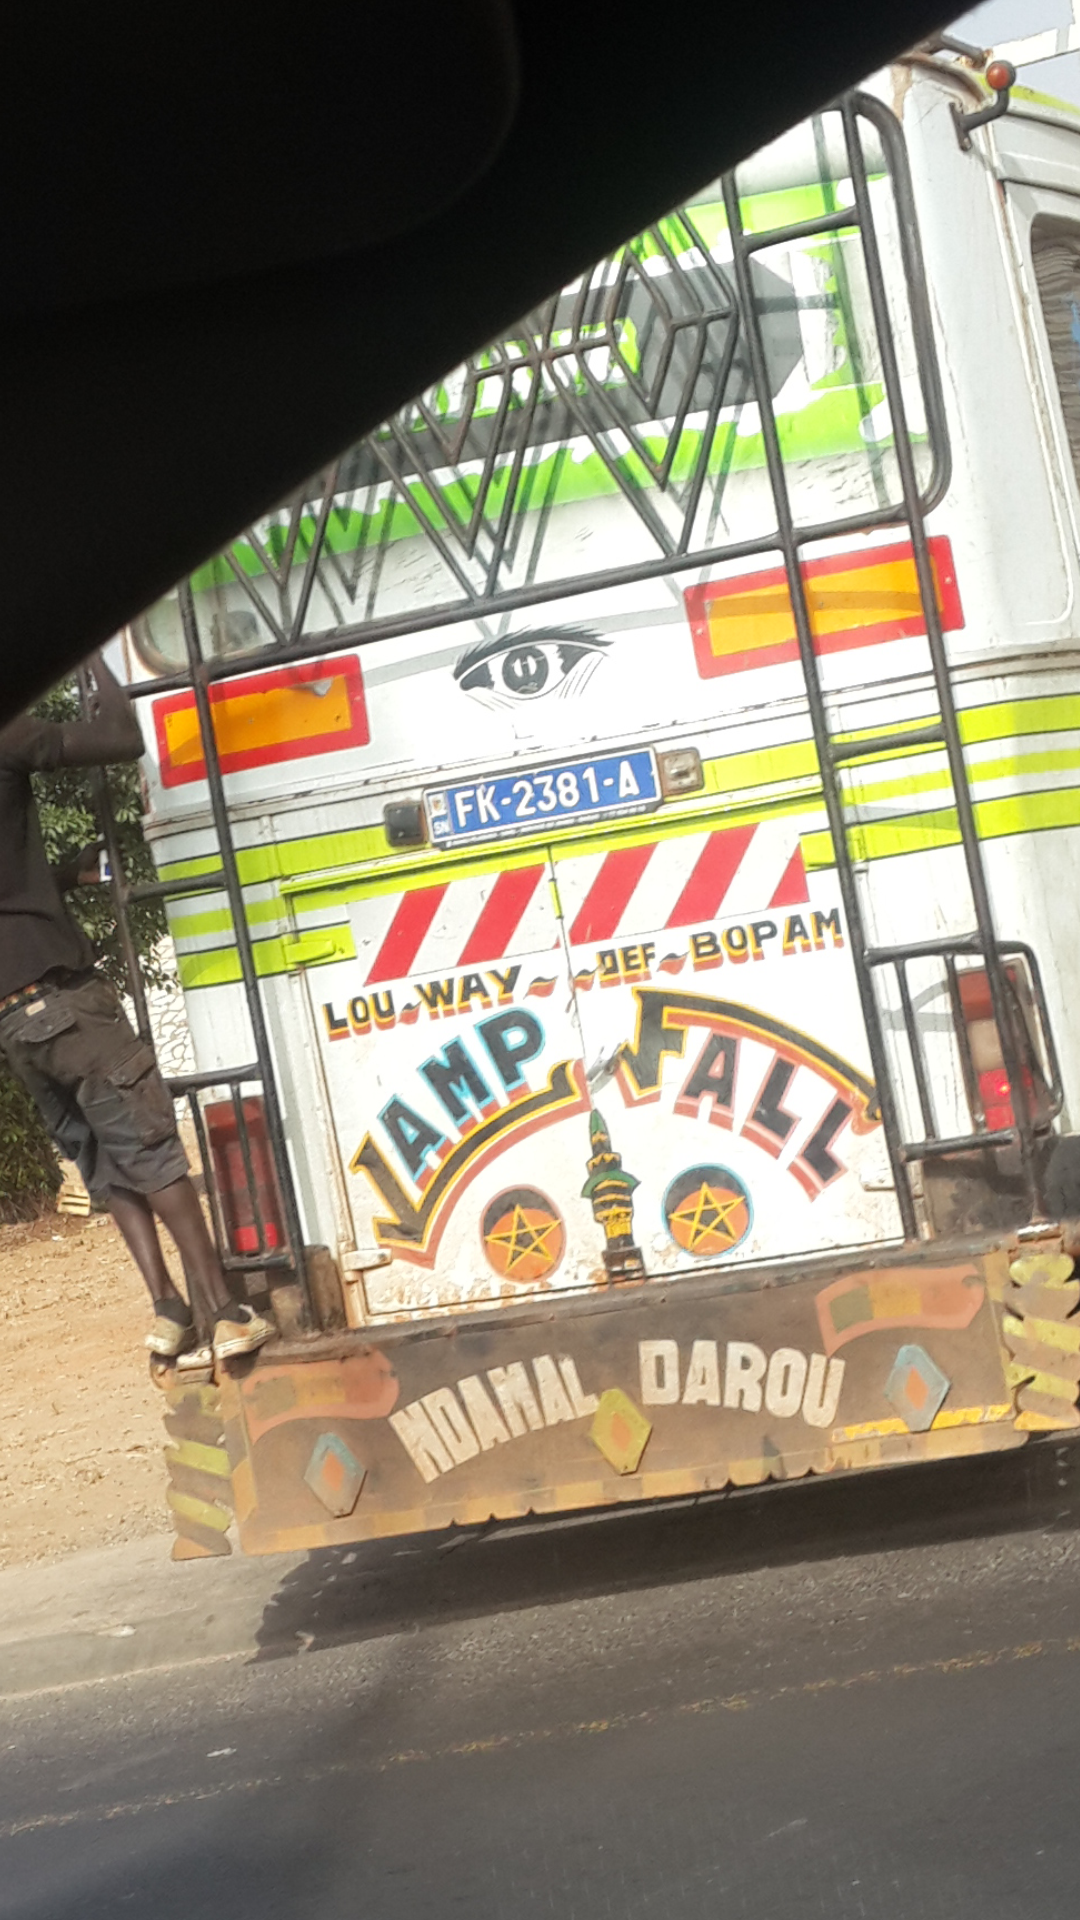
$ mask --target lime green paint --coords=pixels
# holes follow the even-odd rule
[[[717,810],[699,807],[692,813],[644,815],[627,822],[616,822],[586,837],[549,834],[523,844],[515,841],[513,857],[508,857],[506,849],[491,845],[472,854],[439,858],[428,851],[392,869],[358,869],[313,881],[299,880],[283,885],[282,891],[306,911],[329,910],[342,902],[400,893],[412,881],[432,885],[533,865],[551,854],[556,862],[620,848],[629,848],[713,829],[744,825],[804,811],[806,801],[801,801]]]
[[[1080,787],[976,802],[975,812],[980,837],[986,841],[1028,833],[1080,826]],[[857,860],[873,860],[958,846],[960,838],[955,809],[940,810],[855,826],[850,833],[851,856]],[[314,966],[356,958],[351,931],[344,923],[254,943],[255,965],[260,978],[280,974],[301,965]],[[179,953],[178,964],[181,982],[186,991],[240,981],[239,959],[234,945],[197,953]],[[350,901],[401,888],[405,876],[399,873],[394,886],[372,885],[369,874],[342,874],[334,884],[308,894],[304,908],[340,912]],[[836,867],[828,831],[803,833],[801,843],[807,871],[821,871]],[[763,818],[766,809],[725,810],[716,823],[731,827]],[[771,810],[773,817],[802,811],[797,802]],[[573,853],[602,850],[602,845],[577,843]],[[656,835],[639,829],[637,844]],[[685,831],[701,828],[699,821],[686,824]],[[488,870],[497,870],[500,863],[489,860]]]
[[[994,780],[1027,778],[1046,773],[1080,773],[1080,750],[1050,750],[1041,753],[1015,754],[997,759],[969,763],[969,774],[973,785]],[[909,774],[900,779],[870,781],[845,777],[844,800],[847,805],[873,804],[883,799],[897,799],[951,787],[951,777],[947,765],[923,774]],[[942,748],[922,750],[943,753]]]
[[[237,849],[237,863],[242,884],[249,885],[276,881],[297,874],[375,859],[385,852],[386,842],[383,827],[373,827],[303,837],[292,840]],[[193,877],[220,867],[219,858],[199,858],[159,863],[159,875],[166,879]],[[210,891],[221,892],[220,884]]]
[[[1050,791],[1015,795],[976,803],[974,810],[980,839],[990,840],[1036,832],[1080,826],[1080,788],[1072,787]],[[869,860],[959,845],[961,840],[955,809],[947,809],[887,821],[868,823],[853,828],[849,834],[852,857],[857,860]],[[804,861],[809,871],[835,867],[831,838],[827,831],[802,835]]]
[[[803,813],[821,803],[817,760],[812,741],[793,741],[776,747],[727,755],[706,761],[701,795],[585,834],[574,828],[440,858],[431,850],[387,857],[381,825],[237,850],[241,881],[247,886],[277,882],[280,898],[249,903],[248,918],[253,928],[279,919],[290,900],[303,912],[339,914],[352,901],[395,892],[421,879],[430,883],[519,868],[553,853],[557,861],[718,827],[730,827]],[[961,736],[968,745],[1080,731],[1080,696],[1039,696],[966,709],[960,715]],[[876,858],[960,843],[955,812],[945,808],[852,825],[852,850],[855,858]],[[975,803],[980,832],[987,838],[1080,824],[1080,787],[1073,786]],[[258,970],[264,975],[353,955],[351,934],[343,926],[255,941]],[[969,763],[973,783],[1080,772],[1080,747],[1048,747]],[[937,768],[874,779],[845,775],[845,799],[853,808],[948,789],[947,771]],[[182,983],[192,987],[241,978],[234,946],[182,956]],[[233,931],[227,908],[176,917],[172,927],[178,941]],[[812,870],[834,866],[830,836],[823,831],[803,835],[804,857]],[[162,864],[162,877],[192,877],[217,867],[214,856]],[[864,763],[866,769],[942,752],[935,746],[889,749]],[[877,728],[845,732],[845,740],[872,737]],[[922,727],[924,719],[916,716],[898,729]]]
[[[282,974],[302,964],[326,964],[332,961],[355,959],[355,947],[349,926],[344,925],[295,938],[282,937],[252,943],[256,973],[262,978]],[[234,946],[178,955],[178,971],[184,991],[239,982],[242,978],[238,953]]]
[[[1016,85],[1011,91],[1011,100],[1018,105],[1024,103],[1047,107],[1073,118],[1080,118],[1080,109],[1075,104],[1025,86]]]
[[[169,930],[175,940],[185,940],[219,932],[232,932],[233,921],[231,912],[227,907],[198,914],[170,916]],[[266,901],[249,901],[245,903],[247,921],[250,926],[264,925],[283,919],[285,914],[284,904],[279,898]]]
[[[1017,736],[1080,729],[1080,696],[1057,695],[998,702],[961,710],[959,720],[962,740],[968,744]]]
[[[370,547],[383,547],[418,536],[421,520],[441,533],[453,522],[460,528],[469,524],[475,511],[475,479],[451,479],[439,488],[438,499],[418,480],[406,483],[412,509],[397,498],[383,500],[371,514],[351,510],[330,514],[325,533],[327,549],[339,555]],[[803,409],[776,417],[784,457],[796,461],[850,454],[864,461],[870,456],[860,428],[866,413],[884,397],[880,385],[861,391],[848,381],[823,392]],[[617,480],[597,454],[567,460],[567,448],[552,448],[527,465],[515,498],[515,511],[615,497],[621,491]],[[738,434],[735,410],[725,410],[715,432],[707,463],[710,477],[759,469],[766,463],[761,433]],[[229,559],[220,554],[192,575],[192,591],[198,596],[235,583],[236,575]],[[484,520],[493,523],[502,514],[514,468],[509,453],[490,478],[483,509]],[[685,428],[672,467],[672,483],[683,484],[696,468],[703,440],[700,428]],[[641,456],[630,451],[616,462],[627,486],[646,491],[656,484]],[[251,579],[266,572],[264,560],[251,544],[240,539],[228,550],[238,572]],[[293,564],[305,564],[316,535],[315,513],[302,516]],[[642,436],[642,443],[657,461],[667,452],[666,439],[656,434]]]

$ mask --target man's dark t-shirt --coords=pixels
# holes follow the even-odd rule
[[[97,717],[85,722],[51,723],[24,716],[0,731],[0,998],[23,988],[54,968],[78,970],[91,966],[95,956],[87,938],[66,910],[58,883],[45,854],[30,775],[64,766],[88,766],[135,759],[144,751],[140,729],[127,696],[105,668],[94,668],[99,690]]]

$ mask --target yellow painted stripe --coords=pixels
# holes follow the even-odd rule
[[[961,736],[965,744],[975,744],[997,739],[1058,731],[1080,729],[1080,696],[1038,696],[963,709],[959,716]]]
[[[1051,1398],[1059,1398],[1072,1407],[1077,1402],[1077,1385],[1076,1381],[1016,1363],[1010,1363],[1006,1368],[1006,1383],[1017,1390],[1029,1385],[1033,1390]]]
[[[381,872],[404,872],[416,867],[416,857],[387,856],[385,834],[379,825],[237,850],[243,884],[286,879],[292,890],[302,878],[330,871],[377,861]],[[704,791],[694,802],[680,803],[680,818],[687,818],[683,808],[707,809],[717,797],[739,795],[749,818],[753,817],[750,795],[771,789],[770,800],[780,799],[774,789],[783,787],[791,797],[819,792],[816,751],[809,740],[722,756],[706,761]],[[992,703],[960,712],[961,737],[967,745],[1080,728],[1080,696],[1041,696],[1023,700]],[[161,863],[160,871],[163,878],[191,878],[219,867],[216,855]],[[906,759],[935,748],[894,749],[866,764]],[[504,850],[503,865],[518,856],[527,861],[532,843],[514,842],[514,856]],[[857,729],[843,735],[844,740],[868,737],[877,729]],[[917,728],[925,723],[917,717],[904,723],[900,730]],[[896,781],[896,794],[903,794],[905,781]],[[1041,755],[1033,755],[1034,770],[1039,770]],[[1068,754],[1065,764],[1080,766],[1080,754],[1075,763]]]
[[[974,809],[980,837],[986,840],[1080,825],[1080,787],[1008,796],[999,800],[976,802]],[[869,860],[960,845],[960,833],[954,808],[853,827],[849,836],[853,859]],[[802,835],[803,855],[808,872],[835,867],[831,838],[827,831]]]
[[[976,788],[983,782],[1029,778],[1049,773],[1080,773],[1080,749],[1060,749],[968,763],[971,785]],[[903,799],[924,792],[948,790],[951,786],[951,777],[947,765],[923,774],[910,774],[883,780],[852,779],[846,784],[843,797],[846,805],[856,807],[894,798]],[[924,749],[926,753],[944,749]]]
[[[1014,1409],[1010,1403],[946,1410],[939,1412],[932,1424],[933,1431],[995,1423],[1011,1419]],[[834,1429],[830,1437],[833,1444],[908,1434],[912,1431],[902,1419],[896,1418],[857,1424]]]
[[[1003,1331],[1032,1343],[1040,1343],[1045,1347],[1061,1352],[1075,1354],[1080,1353],[1080,1323],[1073,1321],[1057,1321],[1026,1314],[1023,1319],[1007,1313],[1003,1319]]]
[[[386,853],[385,829],[375,825],[366,828],[313,836],[237,849],[237,861],[242,884],[249,885],[275,881],[301,873],[325,870],[374,859]],[[162,878],[193,878],[221,869],[218,855],[207,855],[185,860],[163,861],[158,869]],[[179,822],[174,831],[184,832]],[[213,891],[220,891],[220,883]]]
[[[175,940],[180,941],[214,933],[231,933],[233,926],[232,912],[227,907],[196,914],[169,914],[169,931]],[[286,920],[287,910],[284,901],[279,898],[266,901],[246,902],[246,918],[249,926],[253,927],[271,922]]]
[[[665,812],[651,813],[586,834],[556,836],[552,834],[513,843],[513,850],[497,843],[455,856],[442,856],[429,848],[394,866],[356,868],[331,876],[281,882],[281,893],[290,899],[303,901],[304,911],[341,904],[343,899],[375,897],[398,892],[413,878],[434,884],[532,865],[545,858],[550,848],[557,858],[581,857],[618,848],[628,848],[719,828],[727,828],[806,811],[806,801],[769,806],[700,810],[691,815],[670,816]]]
[[[705,790],[694,799],[584,834],[574,829],[440,858],[428,850],[404,856],[386,856],[382,825],[239,850],[241,882],[248,886],[277,880],[281,895],[300,900],[305,912],[339,913],[351,900],[396,892],[416,878],[444,881],[530,865],[550,847],[582,856],[719,827],[733,827],[808,811],[820,794],[813,743],[797,741],[771,750],[723,756],[705,764]],[[1080,696],[1041,696],[968,710],[960,715],[962,736],[972,744],[1080,728]],[[958,845],[959,831],[954,809],[946,807],[858,823],[850,831],[853,858],[876,859]],[[979,831],[985,839],[1080,825],[1080,777],[1077,785],[975,802]],[[351,936],[344,927],[256,941],[256,967],[264,977],[295,966],[355,957]],[[1080,772],[1080,748],[1042,749],[972,764],[972,781]],[[891,774],[876,782],[863,777],[848,789],[855,806],[948,789],[945,770]],[[209,986],[240,979],[238,956],[230,944],[201,953],[181,955],[181,979],[186,986]],[[205,914],[177,915],[172,924],[177,941],[220,933],[227,942],[233,926],[227,909],[209,909]],[[830,835],[822,830],[801,836],[808,870],[835,867]],[[196,877],[218,865],[214,856],[162,864],[164,877]],[[283,911],[278,900],[250,903],[248,918],[254,928],[274,921]],[[940,748],[892,748],[866,765],[902,763]],[[874,729],[862,729],[842,737],[865,738]],[[899,730],[924,724],[917,716]]]
[[[232,1522],[231,1512],[187,1494],[169,1488],[166,1493],[167,1505],[180,1517],[222,1533],[227,1531]]]
[[[356,951],[350,927],[344,924],[296,936],[254,942],[252,949],[257,976],[264,978],[290,971],[301,965],[308,966],[355,959]],[[234,946],[178,954],[178,973],[183,989],[193,989],[239,982],[242,977],[238,952]]]
[[[224,1479],[229,1479],[230,1471],[227,1455],[224,1449],[191,1440],[183,1439],[165,1447],[166,1463],[188,1466]]]
[[[1080,826],[1080,787],[977,803],[975,809],[980,838],[987,840],[1056,828]],[[870,860],[935,850],[961,844],[955,811],[950,809],[854,827],[850,836],[852,858]],[[296,936],[300,941],[326,943],[326,950],[303,960],[301,949],[286,937],[254,943],[257,972],[265,978],[300,964],[318,964],[356,957],[350,929],[342,926]],[[288,889],[303,898],[305,910],[340,911],[349,901],[400,890],[409,870],[388,875],[368,869]],[[181,984],[186,987],[202,987],[240,980],[241,973],[234,946],[178,956]],[[807,871],[824,871],[835,867],[830,834],[825,831],[800,836]],[[449,880],[485,870],[485,861],[432,868],[430,862],[411,871]],[[656,822],[649,828],[639,827],[635,840],[576,842],[573,851],[583,853],[614,844],[640,844],[656,836]],[[764,812],[725,810],[721,824],[730,827],[766,817]],[[769,817],[805,810],[797,805],[767,810]],[[490,850],[486,858],[486,870],[495,870],[503,864]],[[701,821],[681,827],[684,832],[701,830]]]

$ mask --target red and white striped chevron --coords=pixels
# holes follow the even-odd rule
[[[690,928],[724,917],[802,903],[809,898],[796,824],[785,820],[686,835],[587,855],[569,855],[501,872],[464,877],[353,903],[350,919],[366,985],[494,963],[509,955],[545,952],[560,943],[550,879],[553,870],[561,909],[571,946],[598,945],[669,929]]]
[[[645,845],[557,861],[556,871],[560,905],[571,946],[602,944],[665,929],[681,929],[768,908],[807,901],[808,895],[797,824],[787,819],[721,830],[704,831]]]

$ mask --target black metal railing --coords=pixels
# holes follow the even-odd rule
[[[1034,1136],[1024,1094],[1005,966],[1018,947],[1000,945],[995,931],[928,546],[926,518],[950,480],[948,438],[909,174],[899,123],[872,95],[853,94],[828,111],[841,130],[848,177],[820,215],[759,231],[747,229],[737,175],[720,184],[733,258],[721,264],[686,208],[530,314],[508,336],[458,370],[442,399],[425,394],[287,502],[275,524],[248,530],[248,567],[235,546],[219,557],[231,594],[246,603],[266,644],[214,653],[191,582],[177,589],[185,658],[132,690],[139,699],[178,689],[193,689],[220,863],[207,875],[127,889],[110,839],[119,918],[130,900],[223,890],[228,899],[254,1038],[254,1063],[210,1076],[242,1107],[242,1083],[260,1084],[284,1211],[287,1257],[302,1279],[299,1225],[281,1110],[211,716],[210,688],[217,680],[379,641],[507,615],[554,601],[766,555],[779,555],[786,570],[809,717],[900,1218],[906,1238],[919,1234],[919,1202],[910,1171],[931,1142],[936,1155],[1006,1147],[1019,1155],[1033,1213],[1038,1208]],[[945,754],[970,903],[970,927],[959,940],[933,946],[946,965],[972,954],[985,966],[1016,1121],[1014,1127],[940,1137],[906,965],[929,952],[926,941],[875,950],[868,936],[851,847],[854,812],[844,779],[875,755],[937,747]],[[761,258],[812,237],[857,243],[891,432],[887,485],[878,474],[876,498],[823,521],[797,509],[775,411],[795,301]],[[922,724],[854,739],[831,726],[803,572],[806,546],[888,527],[906,532],[918,582],[934,711]],[[587,447],[627,517],[629,555],[568,577],[544,570],[553,495],[536,491],[536,454]],[[731,462],[721,443],[721,412],[751,401],[757,406],[775,524],[720,541],[714,536]],[[898,267],[925,425],[912,434],[894,331],[898,280],[885,277],[866,142],[892,196]],[[427,545],[437,583],[424,604],[383,602],[379,583],[397,512]],[[893,967],[922,1139],[902,1125],[877,980]],[[335,530],[346,512],[360,515],[356,563],[347,575]],[[311,619],[316,587],[341,616],[316,630]],[[146,1018],[133,961],[133,995],[142,1025]],[[639,345],[636,358],[626,349],[630,321]],[[648,249],[660,266],[646,272]]]
[[[867,967],[893,976],[909,1081],[921,1126],[921,1137],[899,1138],[899,1151],[907,1165],[988,1149],[1021,1148],[1025,1129],[1033,1148],[1037,1136],[1046,1133],[1064,1105],[1062,1081],[1038,961],[1031,947],[1023,942],[996,942],[996,959],[1006,985],[1008,1031],[1019,1068],[1018,1085],[1010,1079],[1010,1101],[1015,1123],[1004,1127],[988,1127],[969,1030],[969,1017],[963,1005],[959,961],[966,959],[985,964],[985,951],[980,937],[937,939],[866,950]],[[940,974],[920,993],[924,1003],[943,994],[948,1005],[948,1036],[952,1046],[937,1064],[937,1078],[956,1061],[971,1126],[966,1134],[944,1134],[938,1120],[943,1092],[934,1098],[934,1068],[927,1056],[926,1033],[912,994],[908,969],[919,962],[940,963]],[[1019,961],[1030,993],[1036,1030],[1031,1029],[1010,977]],[[944,1092],[946,1099],[955,1082],[949,1074]]]

